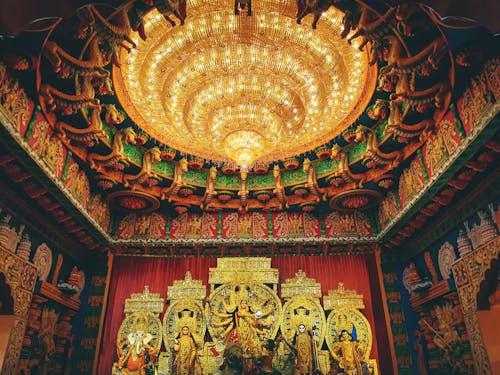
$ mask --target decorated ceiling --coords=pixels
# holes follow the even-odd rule
[[[305,238],[337,237],[342,218],[350,217],[343,237],[374,241],[431,189],[446,171],[459,170],[460,155],[472,145],[492,135],[485,130],[498,111],[498,63],[495,37],[470,19],[442,18],[427,6],[407,2],[393,8],[380,1],[348,1],[240,0],[186,1],[136,0],[114,7],[102,3],[81,7],[72,18],[37,20],[24,34],[3,40],[2,92],[3,123],[12,123],[35,160],[39,158],[61,191],[70,191],[70,200],[108,241],[128,240],[148,231],[156,214],[165,218],[154,238],[225,238],[232,235],[224,221],[252,216],[248,237]],[[26,92],[25,113],[10,102],[9,92]],[[185,219],[184,230],[189,230],[190,217],[201,218],[195,231],[182,234],[173,230]],[[301,216],[298,233],[289,219],[285,229],[279,224],[280,215]],[[135,227],[130,233],[124,222]],[[147,214],[149,222],[138,223]]]

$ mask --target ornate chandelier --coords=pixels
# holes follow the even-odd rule
[[[376,68],[368,66],[368,54],[340,37],[343,13],[333,7],[323,14],[316,31],[310,28],[311,16],[306,17],[300,26],[295,19],[297,9],[295,0],[263,0],[254,3],[252,16],[247,16],[245,11],[236,17],[231,2],[219,0],[212,1],[190,0],[187,4],[188,17],[184,26],[173,27],[155,10],[144,16],[147,41],[142,41],[135,35],[137,46],[130,54],[122,50],[120,68],[114,68],[113,77],[118,98],[130,117],[145,131],[160,142],[186,153],[211,160],[228,162],[247,167],[255,162],[268,162],[293,156],[322,145],[341,133],[357,118],[370,100],[376,81]]]

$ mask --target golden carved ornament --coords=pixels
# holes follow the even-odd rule
[[[137,293],[131,294],[131,297],[126,299],[125,304],[124,310],[125,314],[129,314],[142,311],[153,312],[151,313],[159,314],[163,311],[164,303],[164,299],[160,297],[160,293],[149,293],[149,286],[145,286],[142,293]]]
[[[328,295],[323,297],[323,305],[325,311],[335,309],[364,309],[365,307],[363,300],[363,295],[359,295],[353,290],[346,290],[343,283],[339,282],[337,290],[329,290]]]
[[[189,298],[196,301],[201,302],[205,299],[206,295],[206,286],[203,285],[201,280],[193,280],[190,271],[187,271],[183,280],[175,280],[172,286],[168,287],[167,295],[167,299],[172,302],[176,301],[180,299]]]
[[[316,282],[316,280],[312,278],[308,278],[305,273],[300,268],[293,278],[286,279],[285,283],[281,284],[281,297],[286,300],[293,297],[298,296],[307,296],[311,298],[322,298],[321,284]]]
[[[249,257],[247,258],[217,258],[217,268],[210,268],[209,273],[209,282],[213,290],[216,285],[231,283],[237,281],[243,283],[253,283],[272,284],[274,289],[276,289],[279,278],[279,271],[275,268],[271,268],[271,259],[263,257]]]

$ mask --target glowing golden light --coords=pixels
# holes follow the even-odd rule
[[[142,128],[157,140],[181,151],[212,160],[228,161],[247,166],[254,162],[267,162],[293,156],[323,144],[339,134],[357,118],[368,102],[375,84],[376,68],[369,68],[367,53],[360,51],[340,38],[343,14],[333,7],[323,14],[316,30],[310,28],[312,16],[305,17],[301,25],[296,24],[296,0],[262,0],[254,3],[251,18],[243,12],[236,17],[233,12],[232,2],[219,0],[208,1],[192,0],[187,3],[188,17],[184,26],[173,27],[155,10],[145,16],[147,40],[143,41],[136,37],[138,48],[129,53],[121,52],[122,67],[114,69],[113,76],[119,100],[131,118]]]

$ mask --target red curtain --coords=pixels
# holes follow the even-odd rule
[[[186,271],[191,271],[193,279],[200,279],[207,287],[208,296],[208,280],[209,268],[216,266],[216,258],[157,258],[115,257],[110,285],[103,337],[99,357],[98,375],[110,375],[113,362],[117,360],[116,353],[116,336],[120,325],[124,317],[123,310],[125,299],[129,297],[131,293],[140,293],[145,285],[149,285],[150,293],[160,293],[161,297],[165,297],[168,286],[172,285],[174,280],[183,280]],[[371,324],[374,340],[371,357],[379,360],[382,374],[391,374],[390,361],[386,352],[379,353],[377,343],[386,345],[387,337],[384,317],[380,313],[381,309],[374,305],[375,299],[380,306],[380,293],[377,281],[376,268],[369,266],[376,261],[373,255],[369,255],[303,256],[276,257],[272,259],[272,267],[279,269],[280,283],[284,283],[286,279],[294,277],[296,272],[301,269],[310,277],[315,278],[322,286],[322,291],[325,296],[329,290],[337,289],[339,281],[343,282],[346,289],[353,289],[364,296],[365,309],[363,313]],[[375,318],[374,310],[378,314]]]

